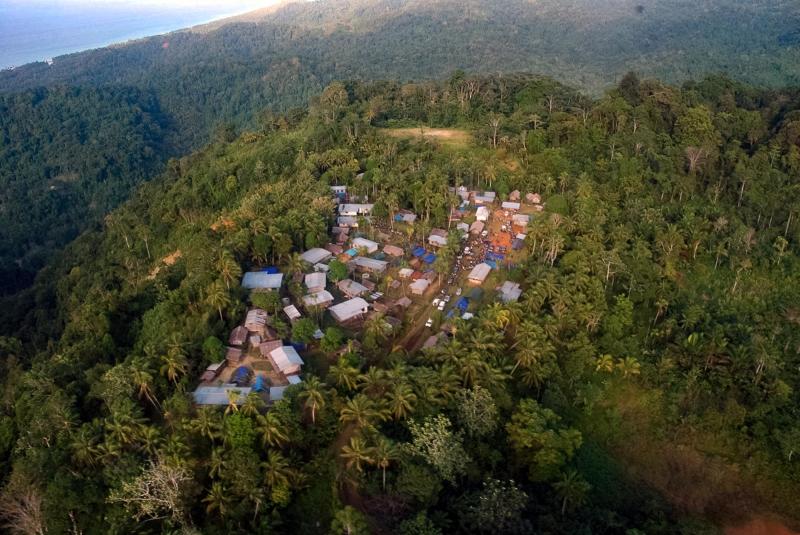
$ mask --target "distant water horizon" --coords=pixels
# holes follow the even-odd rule
[[[0,69],[6,69],[69,54],[167,33],[229,17],[273,4],[276,0],[243,0],[236,2],[198,2],[190,7],[167,0],[160,3],[119,0],[103,3],[81,0],[0,0]]]

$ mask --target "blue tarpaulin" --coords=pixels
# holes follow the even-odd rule
[[[273,266],[269,266],[261,269],[261,271],[266,273],[269,274],[275,274],[279,273],[279,269],[277,267]]]
[[[384,260],[386,256],[385,253],[381,252],[379,252],[372,255],[372,258],[378,260]]]
[[[436,259],[436,255],[432,253],[429,253],[423,257],[423,261],[428,264],[430,264],[434,263]]]
[[[241,366],[235,370],[232,378],[232,382],[236,383],[237,385],[242,387],[247,385],[249,382],[251,371],[247,366]]]
[[[489,265],[492,269],[497,269],[497,265],[495,261],[487,258],[485,261],[485,263]]]
[[[505,257],[505,255],[498,253],[489,252],[485,255],[487,260],[499,261],[503,260]]]
[[[356,249],[352,248],[348,250],[347,249],[346,253],[348,256],[353,257],[357,256],[358,252]]]
[[[420,257],[426,254],[425,248],[418,246],[413,249],[412,254],[415,257]]]
[[[467,310],[469,303],[468,299],[465,297],[460,297],[456,303],[456,307],[462,311],[463,312]]]
[[[261,392],[265,390],[266,388],[265,379],[264,381],[264,376],[260,375],[258,377],[257,375],[255,382],[253,386],[253,390],[257,392]]]
[[[395,214],[394,220],[397,222],[401,222],[404,220],[402,215],[401,214],[397,214],[396,216]]]

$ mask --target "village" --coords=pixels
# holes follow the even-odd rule
[[[336,326],[356,339],[367,321],[379,315],[401,346],[409,352],[433,347],[447,342],[455,318],[469,321],[480,307],[497,300],[506,303],[517,301],[522,293],[519,283],[507,279],[508,271],[524,256],[527,225],[544,207],[540,194],[512,191],[502,203],[495,192],[452,188],[461,203],[451,211],[447,229],[433,228],[424,240],[411,238],[403,227],[413,227],[418,215],[404,209],[386,219],[373,216],[374,205],[348,193],[347,186],[330,186],[337,211],[328,244],[301,253],[303,272],[291,275],[302,286],[305,294],[299,299],[290,297],[285,290],[287,275],[272,265],[244,273],[240,286],[251,293],[275,293],[280,301],[280,321],[293,324],[305,317],[313,317],[318,325],[313,339],[321,340],[325,326]],[[302,383],[305,343],[283,339],[273,325],[278,319],[263,308],[249,307],[242,322],[229,333],[223,360],[207,366],[193,395],[196,405],[221,406],[241,405],[253,393],[269,405],[282,399],[288,387]]]

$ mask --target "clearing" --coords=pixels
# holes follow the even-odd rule
[[[426,127],[414,127],[410,128],[383,128],[379,130],[391,137],[403,139],[434,140],[445,146],[455,148],[462,148],[467,146],[472,140],[472,135],[468,131],[460,129],[428,128]]]

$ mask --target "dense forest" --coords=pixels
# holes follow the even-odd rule
[[[47,262],[52,254],[84,230],[86,221],[98,220],[128,197],[132,188],[161,170],[167,149],[166,128],[156,99],[132,89],[41,89],[12,94],[0,94],[0,228],[0,294],[14,291],[29,284],[38,270]]]
[[[0,182],[4,187],[13,178],[13,192],[3,198],[2,217],[15,223],[0,245],[4,293],[25,287],[44,260],[126,196],[131,186],[156,175],[166,160],[206,144],[216,132],[225,135],[234,127],[256,127],[263,109],[282,111],[303,105],[333,79],[379,80],[441,79],[459,68],[475,73],[537,72],[598,95],[630,69],[672,83],[723,71],[748,82],[772,87],[798,83],[800,17],[794,2],[779,0],[752,2],[721,0],[659,2],[654,0],[593,2],[588,0],[507,1],[334,0],[290,4],[243,18],[237,23],[210,26],[57,58],[53,64],[37,63],[0,72],[0,91],[3,95]],[[57,178],[77,177],[78,186]],[[39,87],[53,88],[52,94],[41,93]]]
[[[524,76],[478,77],[457,73],[445,82],[332,83],[303,110],[260,116],[258,128],[218,139],[193,155],[169,161],[164,175],[138,188],[130,200],[68,246],[43,270],[33,287],[2,308],[0,438],[1,512],[9,527],[21,533],[117,533],[174,531],[212,533],[714,533],[719,525],[767,510],[798,522],[800,367],[800,266],[799,257],[800,96],[796,90],[759,90],[717,76],[676,87],[630,75],[596,101],[549,79]],[[296,253],[326,243],[334,216],[331,183],[376,200],[374,224],[405,207],[421,215],[408,232],[412,241],[449,222],[454,187],[495,190],[504,199],[513,190],[540,192],[546,209],[529,223],[524,259],[503,274],[522,285],[520,302],[503,304],[489,291],[473,302],[474,320],[454,320],[446,343],[421,351],[405,351],[379,314],[355,332],[331,326],[326,318],[309,318],[326,333],[318,342],[308,336],[308,321],[273,325],[288,340],[306,340],[304,380],[267,411],[256,395],[218,410],[192,406],[190,394],[202,369],[219,359],[224,339],[256,297],[238,286],[242,271],[276,262],[290,277],[301,272]],[[462,145],[402,139],[392,135],[393,128],[422,126],[466,130],[473,140]]]

